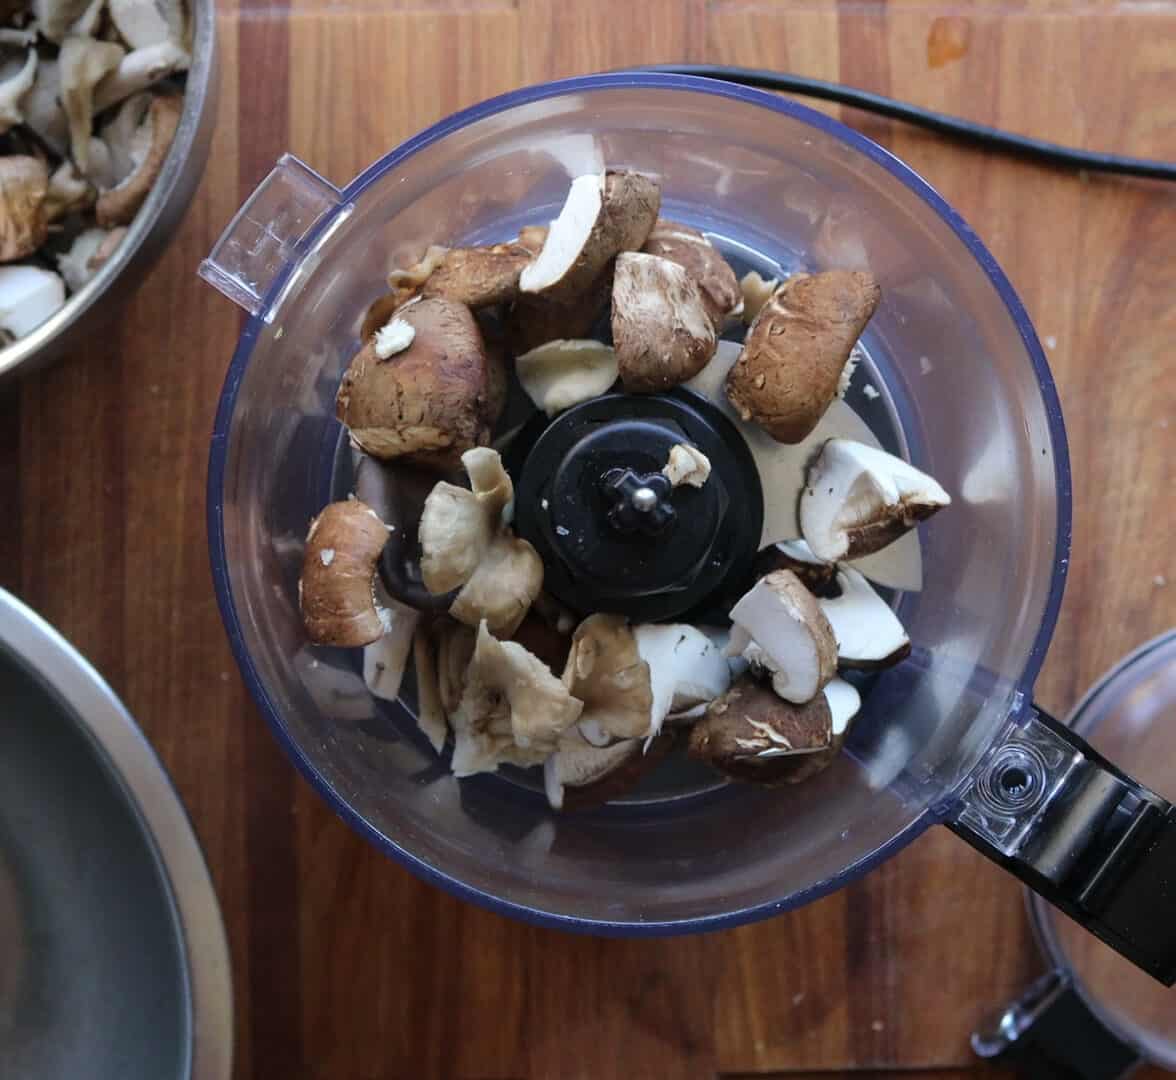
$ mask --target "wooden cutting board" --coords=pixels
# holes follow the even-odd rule
[[[235,965],[238,1076],[260,1078],[456,1077],[466,1080],[800,1074],[919,1070],[921,1078],[998,1075],[973,1065],[967,1037],[980,1016],[1040,971],[1016,884],[944,832],[930,833],[869,878],[795,914],[720,935],[657,941],[597,941],[528,928],[465,905],[422,884],[351,833],[294,774],[246,696],[224,640],[208,574],[204,527],[205,462],[214,406],[240,324],[234,308],[195,279],[195,268],[233,212],[282,151],[289,149],[339,184],[411,133],[476,100],[529,82],[643,61],[711,60],[772,67],[839,80],[1015,130],[1085,146],[1176,159],[1176,5],[1047,0],[993,4],[802,0],[372,0],[343,5],[287,1],[222,9],[222,85],[215,145],[205,181],[180,233],[117,327],[57,368],[0,391],[0,581],[54,622],[106,675],[148,732],[175,778],[208,854],[228,924]],[[1060,714],[1120,655],[1176,621],[1173,494],[1176,396],[1176,187],[1075,176],[956,147],[889,122],[851,113],[844,118],[914,165],[962,212],[1005,267],[1036,321],[1060,387],[1074,459],[1075,538],[1067,597],[1038,696]]]

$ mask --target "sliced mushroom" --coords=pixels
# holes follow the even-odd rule
[[[607,392],[616,380],[618,371],[616,354],[611,347],[594,340],[569,340],[557,339],[516,357],[516,373],[523,389],[538,408],[552,416],[579,403]]]
[[[810,435],[837,394],[841,375],[860,334],[877,306],[881,290],[872,276],[863,272],[831,271],[810,275],[793,275],[778,288],[750,326],[740,358],[727,376],[727,394],[743,419],[756,423],[780,443],[798,443]]]
[[[901,623],[893,611],[875,591],[863,575],[851,567],[843,566],[838,569],[836,579],[839,595],[821,598],[818,602],[833,631],[837,644],[839,665],[846,668],[879,669],[891,666],[901,661],[910,653],[911,643]]]
[[[79,170],[88,175],[89,157],[89,145],[96,108],[94,98],[95,88],[102,79],[116,69],[125,55],[125,50],[119,45],[87,37],[69,36],[63,42],[59,56],[61,100],[69,123],[71,155]]]
[[[773,689],[783,698],[796,704],[810,701],[836,673],[837,645],[831,628],[815,599],[791,571],[777,570],[763,578],[737,602],[730,612],[733,628],[727,651],[730,656],[743,653],[749,660],[763,656],[772,673]],[[758,646],[758,651],[747,657],[746,649],[752,645]]]
[[[33,254],[46,240],[48,227],[45,206],[49,178],[45,163],[38,158],[21,155],[0,156],[0,262],[10,262]]]
[[[58,269],[72,293],[76,292],[92,279],[107,262],[125,235],[126,229],[106,230],[92,227],[77,235],[67,252],[58,256]]]
[[[450,616],[474,628],[483,622],[496,634],[509,638],[516,631],[542,587],[544,572],[543,562],[531,543],[506,531],[492,541],[480,559],[472,575],[461,589],[449,609]]]
[[[639,653],[636,637],[625,619],[619,615],[593,614],[578,625],[573,633],[571,648],[562,678],[570,693],[584,702],[579,728],[593,745],[605,745],[616,740],[644,737],[650,733],[653,710],[653,693],[649,666]]]
[[[750,326],[780,284],[780,280],[775,278],[766,280],[756,271],[749,271],[739,282],[742,299],[741,315],[744,322]]]
[[[0,267],[0,330],[10,341],[22,338],[58,311],[65,304],[65,286],[61,276],[37,266],[14,265]]]
[[[23,122],[24,118],[21,106],[22,101],[32,88],[35,82],[38,62],[38,55],[35,49],[29,49],[26,56],[22,59],[5,62],[0,68],[0,133],[6,132],[15,125]]]
[[[467,670],[475,648],[476,632],[468,626],[446,619],[438,622],[435,627],[437,678],[440,704],[446,715],[452,715],[457,709],[464,691]]]
[[[756,575],[761,577],[776,570],[788,570],[794,573],[810,592],[819,597],[836,594],[837,565],[817,560],[804,540],[791,540],[776,543],[764,548],[757,554],[753,569]]]
[[[422,552],[420,565],[424,586],[435,596],[447,593],[466,584],[471,578],[501,528],[503,512],[513,497],[513,486],[497,452],[487,448],[475,448],[461,456],[473,488],[468,490],[443,481],[436,484],[425,501],[418,528]]]
[[[666,717],[671,711],[680,712],[699,704],[709,702],[723,693],[730,684],[730,669],[721,649],[703,632],[687,624],[642,624],[633,629],[639,656],[649,667],[652,696],[649,736],[655,736],[660,732]]]
[[[423,626],[419,626],[413,638],[413,660],[416,678],[417,700],[417,726],[426,737],[436,752],[440,753],[446,740],[449,728],[446,711],[443,707],[438,672],[437,646]]]
[[[363,672],[365,683],[375,696],[391,701],[397,700],[420,616],[417,611],[395,600],[387,594],[377,580],[374,586],[378,610],[387,613],[381,618],[386,628],[380,638],[364,647]]]
[[[84,209],[93,204],[96,194],[93,185],[77,171],[72,162],[66,160],[50,175],[45,202],[45,213],[47,221],[54,222],[70,214]]]
[[[678,443],[671,448],[668,463],[662,468],[662,474],[668,478],[672,487],[686,485],[701,488],[709,477],[711,470],[710,460],[698,448],[686,443]]]
[[[90,0],[85,9],[68,31],[68,36],[99,37],[98,31],[107,0]]]
[[[716,328],[720,328],[728,317],[740,313],[743,300],[739,284],[731,267],[702,233],[684,224],[659,218],[641,250],[646,253],[662,257],[680,265],[698,283],[707,312]]]
[[[69,30],[85,12],[90,0],[32,0],[31,9],[40,34],[55,44],[62,44]]]
[[[330,504],[313,520],[309,528],[299,585],[300,608],[308,635],[315,644],[349,647],[367,645],[381,637],[388,628],[388,612],[381,610],[376,601],[375,586],[377,562],[391,531],[371,508],[358,500],[351,499]]]
[[[716,350],[717,338],[698,283],[682,266],[658,256],[626,251],[617,257],[612,296],[612,330],[620,377],[627,392],[643,393],[664,391],[693,377],[705,367]]]
[[[105,76],[94,89],[94,112],[99,113],[135,94],[142,92],[168,76],[187,69],[190,63],[190,56],[186,50],[174,42],[169,41],[136,49],[124,56],[115,69]]]
[[[183,42],[185,35],[185,18],[183,5],[177,0],[108,0],[111,19],[123,40],[133,49],[137,49],[169,42],[179,45]]]
[[[69,147],[70,126],[68,118],[61,102],[61,68],[57,59],[41,59],[36,68],[34,82],[21,104],[24,121],[53,152],[64,157]]]
[[[544,784],[549,803],[553,809],[571,812],[597,806],[630,793],[664,760],[675,741],[673,733],[665,732],[645,747],[642,740],[632,739],[614,743],[606,747],[595,747],[579,736],[577,728],[571,728],[561,741],[560,748],[544,763]]]
[[[101,227],[128,224],[140,208],[159,175],[178,126],[182,110],[181,100],[172,96],[158,95],[149,99],[141,121],[135,129],[127,149],[133,170],[113,188],[100,193],[96,206],[96,220]],[[114,140],[107,139],[114,158],[116,154]],[[124,152],[124,147],[119,147],[118,153]]]
[[[381,459],[401,458],[434,468],[451,468],[463,452],[488,441],[493,409],[490,391],[490,363],[481,334],[470,310],[465,305],[434,297],[403,306],[399,316],[412,327],[415,335],[409,348],[382,361],[369,340],[352,361],[342,380],[336,399],[336,415],[364,451]]]
[[[578,719],[583,706],[540,660],[516,643],[496,640],[483,622],[480,627],[461,702],[450,720],[456,737],[451,769],[459,777],[494,770],[503,762],[526,766],[542,763],[557,748],[561,737]]]
[[[799,518],[802,534],[816,556],[830,562],[851,559],[878,551],[952,501],[936,481],[899,458],[860,443],[844,439],[830,439],[811,466],[799,502]]]

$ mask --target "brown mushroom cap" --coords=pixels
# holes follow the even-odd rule
[[[95,209],[97,224],[105,228],[129,223],[142,205],[159,175],[178,126],[182,110],[182,100],[176,96],[162,95],[154,96],[143,122],[148,128],[150,142],[145,155],[131,174],[114,188],[100,193]]]
[[[488,442],[491,389],[487,353],[474,317],[467,306],[439,298],[418,300],[404,307],[398,316],[414,328],[412,345],[384,361],[380,359],[371,340],[356,355],[343,378],[336,399],[336,415],[364,451],[382,459],[400,458],[433,468],[453,468],[464,451]]]
[[[13,155],[0,158],[0,262],[9,262],[26,257],[36,251],[46,241],[48,229],[45,204],[49,180],[48,171],[44,162],[32,156]]]
[[[533,251],[519,244],[507,243],[489,247],[459,248],[450,250],[422,286],[421,293],[424,297],[437,296],[463,303],[474,309],[510,302],[517,297],[521,271],[533,257]]]
[[[865,272],[831,271],[812,275],[795,275],[784,282],[761,310],[749,330],[741,356],[728,375],[726,387],[728,397],[743,419],[753,421],[779,442],[798,443],[812,431],[837,393],[839,379],[852,349],[879,302],[880,290],[874,278]]]
[[[571,693],[585,703],[581,719],[613,739],[639,738],[650,734],[653,699],[650,667],[640,656],[635,635],[622,615],[594,614],[582,621],[573,634],[571,648],[562,678]]]
[[[743,299],[739,282],[729,264],[702,233],[681,223],[658,218],[641,251],[668,259],[683,267],[699,284],[708,313],[716,327],[721,327],[727,316],[737,310]]]

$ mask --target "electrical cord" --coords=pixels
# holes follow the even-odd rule
[[[850,86],[774,71],[713,64],[659,64],[642,66],[628,70],[703,77],[731,83],[830,101],[875,113],[944,135],[1016,156],[1060,167],[1170,181],[1176,180],[1176,163],[1077,149],[1014,133],[923,108]]]

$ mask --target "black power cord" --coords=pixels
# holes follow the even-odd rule
[[[703,77],[731,83],[825,100],[872,112],[944,135],[1027,159],[1061,167],[1171,181],[1176,180],[1176,163],[1082,150],[1004,131],[1000,129],[929,110],[861,89],[801,76],[767,70],[708,64],[660,64],[643,66],[628,70]]]

